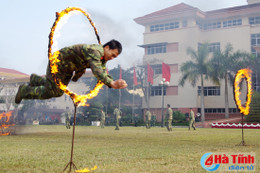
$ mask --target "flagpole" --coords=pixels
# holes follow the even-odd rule
[[[119,110],[121,110],[121,89],[119,89]]]
[[[132,113],[132,123],[134,123],[134,113],[135,99],[135,94],[133,94],[133,100]],[[135,86],[133,82],[133,91],[135,91]]]
[[[106,87],[106,114],[107,116],[108,106],[108,87]]]
[[[121,89],[119,89],[119,110],[121,110]],[[119,66],[120,68],[120,74],[119,79],[122,79],[122,73],[121,66]]]

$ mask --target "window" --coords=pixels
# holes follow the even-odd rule
[[[182,28],[187,27],[187,20],[183,20],[182,23],[182,27],[184,27]]]
[[[147,49],[147,54],[149,55],[153,54],[166,53],[166,44],[162,44],[160,45],[156,45],[148,46]]]
[[[213,52],[220,51],[220,43],[218,42],[214,43],[210,43],[208,46],[209,52]],[[198,50],[202,44],[200,43],[198,43]]]
[[[150,95],[153,96],[158,96],[162,95],[162,87],[160,86],[153,86],[151,87],[151,91]],[[166,87],[164,87],[163,90],[164,95],[166,95]]]
[[[225,108],[205,108],[205,113],[215,113],[213,114],[217,113],[215,114],[223,113],[221,114],[225,113]],[[238,113],[239,112],[237,108],[230,108],[229,111],[229,113]],[[198,110],[200,113],[200,108]]]
[[[197,21],[198,22],[196,22],[200,29],[203,30],[208,30],[221,28],[221,22],[217,22],[205,23],[203,24]]]
[[[223,26],[224,28],[229,27],[237,26],[242,25],[242,19],[237,19],[233,20],[223,21]]]
[[[220,43],[211,43],[208,48],[209,48],[209,52],[213,52],[220,51]]]
[[[251,53],[255,55],[256,56],[258,56],[259,53],[252,47],[256,46],[260,46],[260,34],[251,34]]]
[[[154,74],[162,74],[162,64],[155,64],[150,66],[153,68],[154,72]]]
[[[220,87],[204,87],[204,96],[220,96]],[[202,95],[201,94],[201,88],[202,87],[198,86],[198,96]]]
[[[150,28],[150,32],[154,32],[159,31],[169,30],[179,28],[179,22],[170,22],[172,23],[167,23],[161,24],[151,25]]]
[[[260,16],[256,16],[258,17],[250,17],[249,20],[249,24],[251,25],[260,24]]]

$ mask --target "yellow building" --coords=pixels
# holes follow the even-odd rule
[[[204,12],[199,9],[183,3],[142,16],[133,20],[145,28],[143,35],[143,45],[139,45],[145,49],[143,59],[144,64],[150,63],[154,71],[154,83],[152,87],[149,105],[152,111],[157,114],[157,120],[160,120],[162,100],[162,87],[158,86],[162,78],[162,62],[170,65],[171,73],[171,78],[170,83],[166,90],[166,94],[164,97],[164,109],[168,103],[173,109],[182,111],[184,113],[188,113],[190,108],[194,108],[195,113],[200,112],[200,99],[199,92],[200,82],[198,82],[194,88],[187,80],[184,87],[178,86],[181,75],[180,69],[181,64],[191,59],[187,54],[187,48],[190,47],[196,50],[201,43],[209,42],[209,48],[211,52],[218,50],[224,50],[227,44],[231,43],[235,51],[240,50],[250,53],[257,54],[257,50],[260,46],[260,0],[249,0],[248,5],[234,7]],[[225,113],[224,80],[219,87],[209,81],[205,81],[204,85],[205,89],[205,115],[206,119],[223,118]],[[229,96],[229,117],[240,116],[233,98],[233,86],[229,86],[228,90]],[[260,90],[259,82],[257,82],[257,77],[255,74],[253,79],[254,89]],[[143,108],[148,107],[143,101]]]

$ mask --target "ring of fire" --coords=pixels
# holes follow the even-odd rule
[[[56,58],[59,56],[59,51],[57,51],[52,54],[53,37],[54,35],[55,30],[60,20],[63,16],[68,14],[73,11],[78,11],[85,15],[89,21],[94,30],[99,44],[101,44],[99,36],[96,27],[87,13],[81,9],[76,7],[69,7],[58,13],[57,11],[56,15],[56,19],[51,29],[51,31],[49,35],[49,40],[48,53],[49,63],[51,71],[52,76],[55,82],[64,93],[70,96],[74,103],[75,104],[79,106],[83,106],[87,105],[87,99],[91,99],[95,97],[104,84],[100,81],[96,84],[95,88],[85,95],[79,95],[70,90],[67,86],[63,84],[60,80],[56,78],[56,74],[58,71],[58,66],[57,64],[60,60]]]
[[[243,115],[248,115],[249,113],[250,106],[249,106],[251,102],[252,92],[252,88],[251,75],[252,71],[249,69],[242,69],[238,71],[235,77],[234,84],[234,91],[235,101],[238,107],[238,108]],[[241,93],[240,92],[240,87],[239,85],[243,78],[246,78],[247,84],[247,97],[246,101],[245,106],[243,106],[239,97]]]

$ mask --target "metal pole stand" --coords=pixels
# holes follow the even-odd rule
[[[239,145],[238,143],[238,146],[246,146],[244,139],[244,134],[243,127],[244,123],[243,119],[244,115],[242,113],[242,140]]]
[[[77,171],[77,168],[73,161],[72,162],[73,158],[73,155],[74,141],[75,130],[76,118],[77,105],[79,104],[75,103],[74,104],[74,109],[75,107],[74,111],[74,115],[73,128],[72,141],[71,152],[71,156],[70,161],[66,166],[63,171],[64,172],[68,167],[69,165],[69,173],[71,172],[71,170],[72,166],[74,170],[76,169]]]

